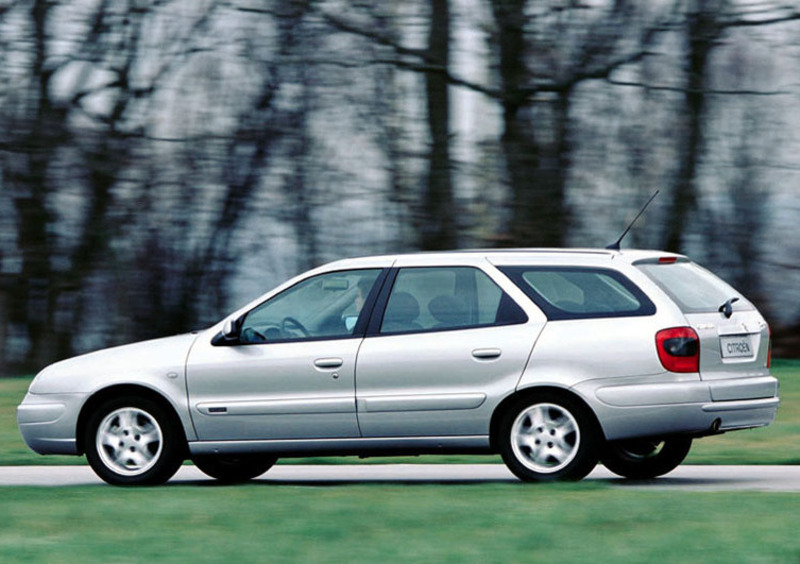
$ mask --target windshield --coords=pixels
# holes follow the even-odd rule
[[[635,265],[660,287],[666,293],[675,301],[684,313],[703,313],[719,311],[720,307],[732,298],[740,298],[732,306],[733,311],[753,310],[753,306],[734,289],[722,280],[707,270],[689,261],[679,261],[671,263],[642,262]]]

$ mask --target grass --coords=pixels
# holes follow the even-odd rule
[[[158,488],[111,488],[102,485],[54,488],[0,487],[0,557],[3,563],[184,562],[454,562],[497,562],[632,563],[657,561],[661,564],[700,562],[707,564],[800,562],[800,537],[796,532],[800,493],[642,491],[596,482],[568,484],[382,484],[311,486],[259,483],[232,487],[202,481],[195,484],[171,484]],[[733,433],[697,442],[689,461],[708,463],[797,463],[796,447],[800,426],[800,362],[776,362],[773,371],[781,380],[783,401],[776,424],[766,429]],[[0,464],[59,463],[84,460],[72,457],[41,457],[27,451],[16,428],[14,409],[24,394],[30,379],[0,379]],[[420,457],[420,461],[439,462],[450,458]]]
[[[800,537],[795,533],[800,494],[643,492],[587,483],[538,485],[508,484],[458,485],[370,485],[311,487],[259,484],[235,487],[191,485],[167,486],[157,489],[125,489],[91,486],[68,488],[3,488],[0,500],[0,551],[4,562],[204,562],[406,562],[624,562],[783,563],[800,561]]]
[[[686,463],[703,464],[800,464],[800,452],[796,447],[800,432],[800,361],[775,360],[771,372],[780,380],[782,401],[775,424],[767,428],[729,433],[696,441]],[[23,442],[16,425],[16,407],[21,401],[30,382],[30,378],[0,378],[0,465],[82,464],[83,458],[63,456],[40,456],[30,451]],[[426,463],[461,462],[499,462],[499,457],[423,456],[425,457],[377,458],[365,459],[369,463],[404,462]],[[295,463],[352,463],[361,462],[356,458],[296,459],[284,462]]]

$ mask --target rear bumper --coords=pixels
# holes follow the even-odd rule
[[[715,421],[719,419],[717,430],[722,431],[766,426],[774,422],[780,401],[778,397],[735,401],[712,402],[702,406],[702,410],[706,413],[714,416]]]
[[[767,426],[774,421],[779,404],[777,379],[771,376],[750,377],[710,381],[636,382],[620,384],[619,380],[588,381],[576,386],[575,390],[585,398],[597,415],[606,438],[610,440],[676,434],[702,435],[731,430]]]
[[[17,409],[17,422],[23,439],[30,449],[40,454],[61,454],[78,455],[76,438],[77,420],[85,395],[81,394],[32,394],[28,393]]]

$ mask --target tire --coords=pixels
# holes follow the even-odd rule
[[[582,479],[596,466],[598,459],[598,446],[601,442],[599,428],[591,412],[579,400],[560,394],[542,393],[517,402],[503,415],[498,428],[498,446],[504,462],[513,473],[523,481],[538,482]]]
[[[260,455],[206,455],[193,457],[192,461],[203,473],[224,483],[239,483],[248,481],[262,475],[275,464],[278,458]]]
[[[615,441],[607,443],[605,450],[601,457],[601,461],[609,470],[622,477],[633,479],[651,479],[669,473],[682,463],[688,454],[692,444],[692,439],[688,437],[676,437],[667,439],[640,439],[620,441]]]
[[[169,409],[150,399],[136,396],[113,398],[100,405],[89,417],[85,432],[84,441],[87,461],[100,478],[112,485],[154,485],[163,484],[171,478],[182,463],[185,450],[185,440],[179,423]]]

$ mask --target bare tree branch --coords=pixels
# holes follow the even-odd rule
[[[409,71],[424,73],[436,73],[445,76],[450,84],[468,89],[504,103],[508,102],[517,104],[530,99],[541,93],[552,93],[567,92],[583,81],[608,78],[614,71],[624,66],[638,62],[650,54],[648,47],[659,33],[675,30],[675,25],[667,18],[662,18],[659,22],[645,30],[641,39],[642,47],[635,52],[613,60],[604,65],[599,65],[592,69],[573,73],[567,81],[559,82],[545,79],[518,89],[513,98],[501,89],[463,78],[455,74],[426,50],[407,47],[386,35],[356,24],[312,6],[323,21],[335,29],[371,40],[380,45],[391,49],[400,57],[372,60],[377,64],[390,64]]]
[[[679,30],[682,24],[678,20],[681,2],[677,0],[671,12],[654,24],[645,29],[640,40],[640,47],[634,52],[589,69],[580,70],[562,82],[539,78],[535,83],[520,88],[515,99],[511,100],[508,94],[502,90],[457,76],[429,54],[427,50],[407,47],[385,35],[341,18],[312,5],[322,20],[335,29],[369,39],[380,45],[391,49],[401,57],[372,60],[373,64],[388,64],[414,72],[443,74],[451,85],[463,87],[499,101],[516,103],[531,99],[541,93],[557,93],[569,91],[584,81],[603,80],[615,85],[647,88],[656,91],[688,92],[685,88],[662,85],[647,85],[634,82],[614,80],[610,76],[620,68],[639,62],[651,54],[649,48],[659,34]],[[747,14],[741,14],[719,22],[722,28],[766,26],[800,20],[800,11],[786,15],[756,20],[747,18]],[[713,90],[705,93],[720,95],[741,95],[758,96],[791,95],[789,91]],[[273,14],[274,11],[240,7],[239,10]],[[355,66],[346,62],[336,63],[328,58],[320,64],[338,64],[342,66]]]
[[[733,19],[721,22],[722,27],[728,28],[743,27],[755,27],[779,24],[800,20],[800,12],[795,12],[788,15],[762,19]]]
[[[709,89],[700,91],[679,86],[659,85],[646,84],[641,82],[617,80],[608,77],[604,77],[607,83],[614,85],[640,88],[655,91],[662,91],[682,93],[701,93],[711,95],[736,95],[759,96],[769,96],[796,95],[799,93],[784,90],[768,91],[746,90],[725,90]]]
[[[478,92],[496,100],[503,100],[505,96],[501,90],[492,88],[470,81],[461,78],[448,71],[445,67],[439,64],[420,62],[416,62],[400,59],[374,59],[372,62],[376,64],[389,64],[406,70],[423,73],[434,73],[444,75],[450,84],[456,86],[461,86],[473,91]]]
[[[501,91],[476,82],[465,79],[453,74],[442,62],[431,56],[426,49],[417,49],[404,46],[385,35],[370,29],[364,28],[324,11],[317,9],[317,12],[326,23],[335,29],[363,37],[395,51],[398,55],[417,58],[419,61],[411,61],[401,58],[376,61],[394,65],[400,68],[417,72],[429,73],[433,72],[445,76],[450,84],[463,87],[483,94],[493,99],[502,99],[504,95]]]

